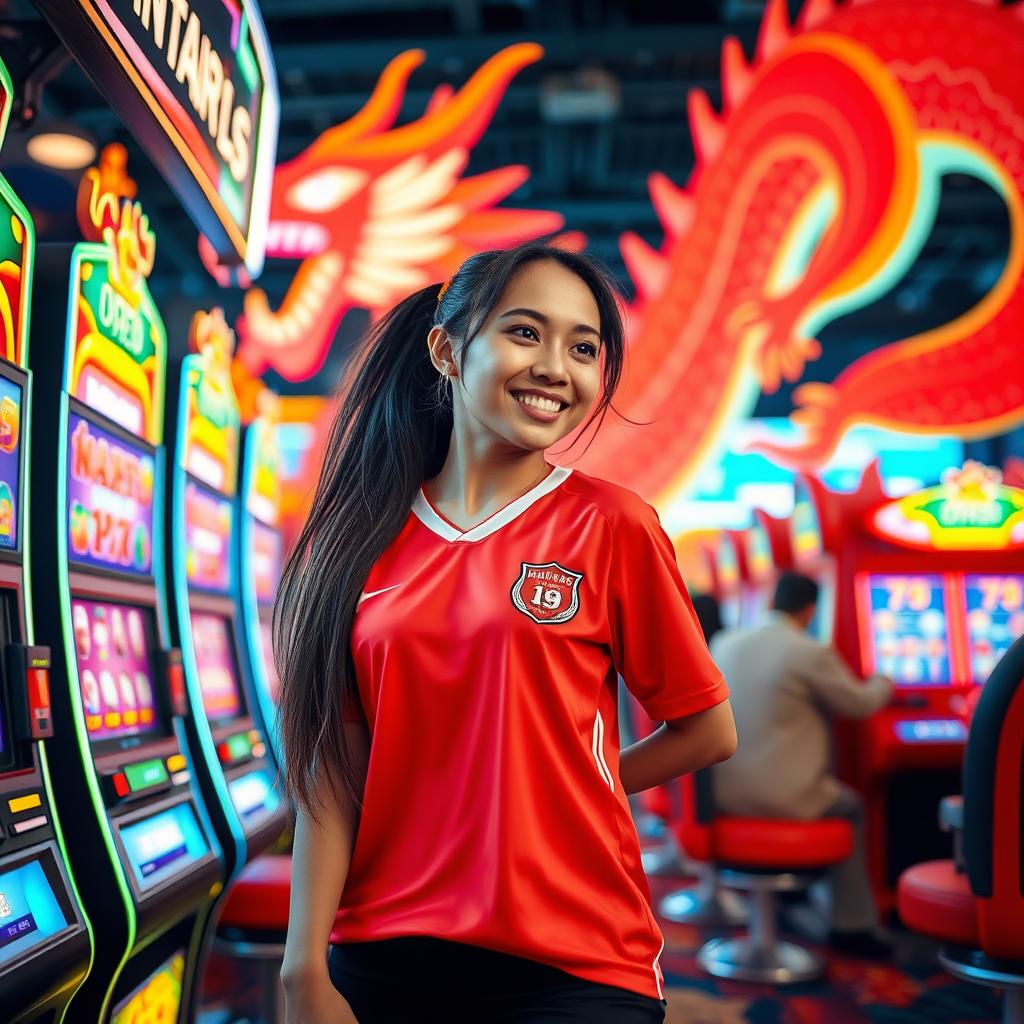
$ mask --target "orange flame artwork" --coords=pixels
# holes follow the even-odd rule
[[[958,171],[981,179],[1003,198],[1009,213],[1010,250],[998,280],[981,301],[951,322],[874,350],[846,367],[831,383],[804,383],[794,393],[802,441],[792,448],[758,446],[773,458],[796,468],[811,469],[826,462],[849,425],[865,422],[905,432],[985,437],[1024,423],[1024,364],[1018,344],[1024,324],[1024,46],[1024,4],[1002,6],[990,0],[806,0],[796,26],[790,26],[784,0],[769,0],[752,63],[736,39],[726,39],[722,52],[723,112],[715,111],[703,90],[691,91],[687,104],[698,163],[684,188],[655,173],[648,184],[666,236],[659,252],[627,233],[620,244],[639,296],[631,310],[627,371],[615,405],[640,427],[608,417],[595,444],[580,458],[570,452],[559,459],[606,478],[620,479],[660,506],[687,492],[699,470],[714,457],[728,425],[751,411],[758,396],[800,379],[822,350],[816,336],[828,322],[867,305],[898,282],[917,258],[934,222],[940,176]]]

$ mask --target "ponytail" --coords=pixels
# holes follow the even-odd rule
[[[360,803],[358,770],[344,741],[343,707],[360,705],[349,641],[358,600],[371,569],[403,527],[419,486],[442,469],[451,439],[453,419],[450,395],[438,387],[439,375],[430,358],[426,340],[432,326],[444,326],[452,345],[455,362],[462,368],[466,350],[520,267],[537,260],[555,261],[578,275],[593,292],[601,318],[604,390],[594,412],[598,424],[608,408],[621,373],[624,345],[622,321],[612,279],[599,264],[585,256],[532,241],[509,250],[480,253],[469,258],[443,288],[435,284],[408,297],[372,328],[341,390],[344,396],[332,425],[311,511],[285,564],[274,610],[274,656],[281,683],[279,716],[287,787],[300,805],[315,818],[324,796]]]
[[[315,818],[321,784],[335,801],[346,795],[359,805],[358,778],[344,740],[342,709],[360,704],[348,642],[360,593],[373,564],[400,531],[421,481],[441,470],[452,430],[451,406],[438,401],[437,374],[430,361],[426,338],[434,319],[439,287],[435,284],[405,299],[370,331],[333,423],[310,513],[285,564],[274,612],[274,653],[281,684],[280,719],[287,787]]]

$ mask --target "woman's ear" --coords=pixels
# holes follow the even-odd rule
[[[450,338],[445,328],[441,326],[434,326],[429,332],[427,342],[432,364],[443,376],[452,377],[458,377],[458,367],[454,357],[453,350]]]

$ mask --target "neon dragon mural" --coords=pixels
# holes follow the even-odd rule
[[[954,433],[966,438],[990,435],[1024,422],[1024,364],[1018,343],[1024,324],[1024,3],[1009,7],[973,0],[809,0],[792,28],[783,0],[770,0],[761,26],[755,59],[749,64],[737,39],[726,39],[722,53],[723,113],[717,114],[703,91],[691,91],[687,108],[698,162],[684,189],[655,173],[648,185],[666,236],[659,252],[627,233],[620,244],[639,296],[630,310],[629,367],[615,405],[642,428],[607,417],[598,442],[579,458],[570,453],[559,459],[613,480],[628,466],[628,484],[659,505],[682,493],[714,452],[725,426],[752,409],[758,393],[801,378],[806,364],[821,353],[815,335],[830,320],[869,303],[899,280],[916,258],[935,219],[940,175],[956,171],[976,176],[995,189],[1007,205],[1011,228],[1010,252],[997,283],[975,307],[939,328],[894,342],[851,363],[832,383],[805,383],[794,392],[803,442],[792,448],[761,448],[780,461],[806,469],[825,462],[850,424],[871,423],[907,432]]]
[[[530,176],[525,166],[509,166],[463,179],[470,151],[488,125],[513,76],[544,54],[540,46],[524,43],[508,47],[487,61],[458,92],[444,85],[435,92],[422,118],[394,128],[410,74],[426,57],[421,49],[403,52],[388,64],[366,106],[349,120],[327,130],[297,157],[278,166],[273,181],[267,256],[303,260],[279,309],[272,312],[265,293],[254,288],[245,295],[243,314],[238,323],[239,359],[252,375],[269,367],[291,381],[309,380],[321,367],[345,312],[358,306],[377,316],[414,290],[448,277],[471,254],[560,230],[563,219],[553,212],[493,208]]]

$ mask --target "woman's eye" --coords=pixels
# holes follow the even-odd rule
[[[535,340],[539,340],[537,333],[533,328],[525,325],[510,328],[510,333],[516,334],[519,337],[529,337]],[[526,332],[521,334],[517,332]]]
[[[591,343],[579,343],[575,348],[585,351],[585,354],[592,358],[596,357],[598,353],[597,347]]]

